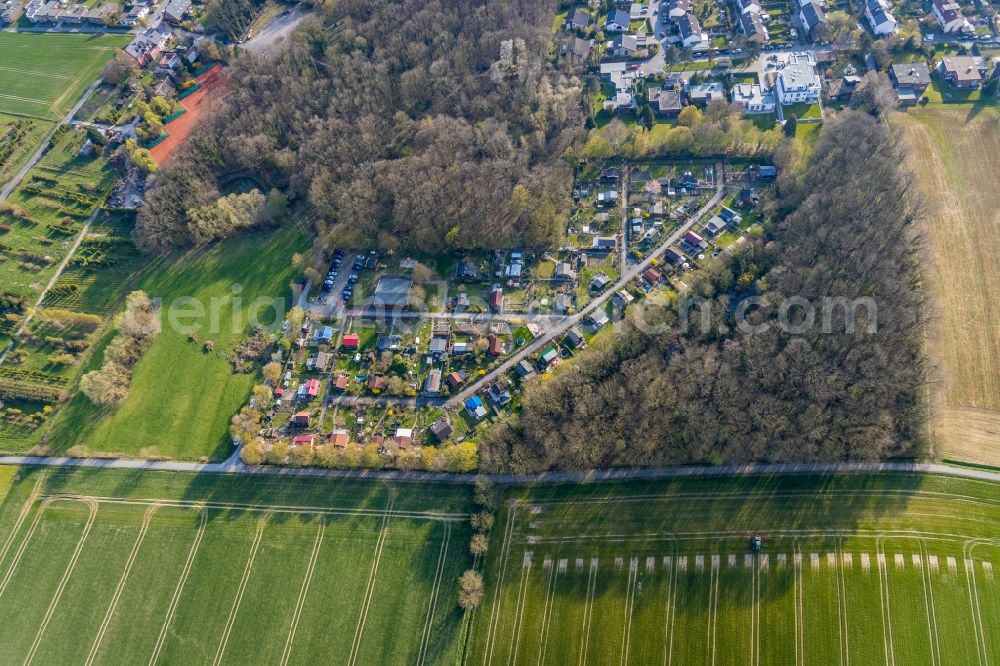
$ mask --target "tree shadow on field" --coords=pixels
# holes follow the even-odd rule
[[[624,582],[632,558],[638,558],[638,579],[663,575],[665,558],[670,556],[672,571],[687,576],[703,576],[707,586],[713,565],[719,570],[719,608],[749,606],[752,597],[746,592],[752,566],[762,567],[766,555],[769,571],[769,595],[789,594],[795,576],[773,575],[779,564],[792,567],[795,553],[824,553],[839,552],[841,539],[864,530],[914,527],[915,521],[904,516],[909,505],[928,477],[917,474],[874,475],[842,474],[838,475],[786,475],[673,479],[660,481],[618,482],[528,488],[515,492],[525,509],[518,514],[519,532],[539,536],[538,545],[526,546],[536,557],[568,558],[571,573],[574,559],[598,557],[600,563],[594,597],[625,595]],[[563,585],[555,593],[572,597],[572,603],[585,603],[586,585]],[[623,558],[620,572],[602,585],[600,573],[615,574],[617,557]],[[762,537],[761,555],[753,557],[751,539],[756,536]],[[683,573],[677,566],[683,557]],[[569,504],[547,504],[554,500]],[[512,560],[520,562],[519,553]]]

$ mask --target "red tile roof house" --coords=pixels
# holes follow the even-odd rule
[[[330,444],[340,447],[346,447],[349,442],[349,434],[347,430],[341,429],[334,429],[330,436]]]
[[[359,335],[355,334],[345,334],[343,337],[342,344],[341,346],[345,349],[358,349],[360,344],[360,339]]]
[[[293,445],[298,446],[313,445],[315,439],[315,435],[310,434],[309,434],[295,436],[292,441]]]
[[[348,386],[349,380],[348,376],[344,374],[339,374],[334,377],[333,382],[333,386],[336,390],[341,391],[345,390]]]
[[[321,385],[320,381],[317,379],[311,379],[306,382],[306,392],[308,397],[313,398],[318,396],[320,391]]]
[[[501,339],[497,336],[491,333],[489,337],[489,345],[488,350],[490,354],[494,356],[500,356],[503,352],[503,343]]]

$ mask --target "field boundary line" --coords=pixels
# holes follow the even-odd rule
[[[152,504],[145,512],[142,524],[126,563],[106,612],[94,640],[84,666],[91,666],[94,661],[103,641],[105,635],[113,617],[131,571],[154,515],[160,507]]]
[[[18,566],[23,555],[41,520],[43,514],[51,502],[43,500],[40,505],[27,532],[20,544],[2,581],[0,581],[0,598],[2,598]]]
[[[671,550],[671,574],[668,584],[668,589],[666,602],[667,606],[666,610],[665,635],[664,666],[669,666],[672,662],[672,656],[674,636],[674,621],[676,609],[676,596],[678,580],[678,574],[677,567],[675,563],[676,554],[676,550]]]
[[[197,554],[208,524],[208,511],[203,506],[200,510],[200,523],[183,568],[174,590],[156,643],[148,664],[151,666],[157,662],[166,639],[169,628],[173,621],[175,612]]]
[[[33,642],[23,663],[27,666],[33,659],[41,642],[42,637],[49,624],[69,580],[74,570],[91,530],[98,511],[98,504],[89,502],[89,515],[80,538],[69,561],[53,597],[40,624]]]
[[[431,631],[433,624],[433,615],[436,610],[440,588],[447,559],[447,551],[450,541],[451,523],[444,523],[445,533],[438,559],[436,570],[429,601],[428,609],[421,638],[420,648],[418,652],[418,665],[424,664],[426,660],[426,655],[430,640]]]
[[[41,474],[36,481],[32,491],[24,502],[13,527],[4,544],[3,548],[0,548],[0,565],[4,560],[8,552],[28,515],[40,496],[39,489],[45,475]]]
[[[638,560],[635,558],[630,558],[629,565],[629,574],[627,579],[623,633],[623,640],[620,664],[624,666],[627,664],[629,652],[631,628],[634,605],[636,583],[638,575]]]
[[[391,497],[383,513],[383,518],[366,589],[362,607],[353,640],[348,662],[349,666],[354,666],[356,663],[367,618],[368,613],[373,595],[377,574],[387,534],[390,517],[393,513],[392,508],[394,501]]]
[[[843,537],[838,537],[837,542],[837,554],[840,559],[839,565],[836,572],[838,588],[838,606],[841,610],[841,631],[843,638],[842,647],[844,666],[850,666],[850,644],[849,640],[850,632],[849,623],[848,590],[846,580],[845,567],[843,563]]]
[[[793,594],[794,608],[796,665],[800,666],[805,663],[804,648],[804,624],[803,583],[801,553],[800,547],[796,544],[793,548]]]
[[[716,659],[717,628],[720,567],[722,565],[710,564],[710,593],[709,624],[708,628],[710,653],[711,656],[710,663],[714,666]]]
[[[86,74],[102,55],[101,51],[95,51],[94,55],[88,63],[86,67],[81,70],[78,76],[72,78],[69,85],[58,98],[51,103],[50,110],[54,113],[58,115],[58,107],[65,102],[67,98],[76,86],[80,84],[84,79]]]
[[[0,71],[7,71],[25,75],[36,76],[46,78],[51,78],[60,80],[71,81],[73,77],[69,75],[50,73],[0,66]]]
[[[924,590],[925,609],[927,614],[928,631],[931,644],[931,654],[933,666],[938,666],[941,662],[941,657],[932,583],[929,578],[928,568],[926,564],[928,560],[926,547],[923,539],[917,539],[918,549],[923,558],[920,568],[921,578]]]
[[[281,660],[281,665],[286,666],[289,660],[298,624],[300,620],[306,598],[311,584],[325,531],[325,516],[320,515],[318,519],[318,526],[317,533],[297,600]]]
[[[487,643],[484,652],[484,666],[491,663],[500,619],[499,610],[501,606],[502,591],[509,559],[510,549],[515,527],[516,515],[518,504],[514,502],[509,503],[508,519],[505,528],[504,540],[501,551],[498,579],[494,593],[494,597],[487,632]]]
[[[886,662],[891,666],[895,666],[894,648],[892,634],[891,615],[887,569],[883,538],[876,538],[876,557],[880,587],[880,595],[882,599],[882,612],[884,639],[886,643]]]
[[[581,649],[579,662],[580,666],[583,666],[586,662],[589,645],[589,640],[591,624],[593,612],[593,599],[596,588],[596,580],[598,569],[598,563],[596,559],[591,559],[590,568],[588,579],[587,590],[585,597],[583,628],[581,640]]]
[[[759,556],[754,556],[753,566],[751,572],[751,635],[750,658],[752,666],[757,666],[759,663],[759,631],[760,595],[761,561]]]
[[[213,666],[217,666],[221,661],[228,643],[244,594],[252,572],[252,568],[256,558],[270,514],[266,514],[257,520],[257,525],[249,556],[246,564],[222,635],[213,662]]]
[[[514,663],[516,659],[516,654],[518,649],[523,628],[524,611],[526,604],[527,596],[527,582],[534,564],[533,560],[530,559],[522,564],[521,574],[515,606],[514,625],[511,636],[510,645],[510,650],[507,662],[509,666]]]
[[[984,623],[982,617],[980,597],[974,568],[965,567],[968,592],[977,642],[977,651],[981,666],[989,666],[989,647],[986,640]],[[974,539],[966,542],[963,546],[964,560],[973,557],[975,548],[980,545],[996,545],[995,540],[988,540]]]
[[[544,663],[545,655],[547,651],[547,645],[550,623],[555,599],[554,597],[559,575],[557,560],[553,560],[553,565],[550,571],[549,583],[546,595],[545,605],[543,607],[542,626],[540,634],[541,644],[541,649],[539,654],[538,665],[540,666]]]
[[[232,510],[274,514],[332,515],[383,517],[384,511],[373,509],[355,509],[336,507],[295,506],[291,505],[265,505],[219,502],[203,502],[195,500],[172,500],[125,498],[94,496],[94,500],[101,503],[142,506],[155,503],[165,506],[183,508],[204,508],[218,510]],[[465,513],[449,512],[393,511],[392,516],[399,517],[453,522],[468,520],[469,515]],[[84,496],[72,493],[56,493],[42,496],[60,499],[76,499]]]

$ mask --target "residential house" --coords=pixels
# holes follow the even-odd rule
[[[718,215],[726,225],[737,226],[742,222],[742,216],[735,211],[725,206],[723,206],[719,212]]]
[[[611,322],[607,314],[603,309],[599,308],[587,317],[591,330],[595,331],[599,330]]]
[[[892,35],[898,30],[898,23],[891,11],[891,6],[887,0],[864,0],[864,15],[873,33],[878,37]]]
[[[474,347],[473,343],[464,341],[457,341],[452,344],[451,351],[452,355],[459,356],[465,354],[471,353],[474,351]]]
[[[611,206],[617,203],[619,194],[617,190],[609,190],[607,191],[598,193],[597,198],[597,204],[600,206]]]
[[[616,32],[623,32],[628,30],[630,23],[630,17],[628,12],[620,9],[614,9],[607,15],[604,25],[604,31],[609,33]]]
[[[720,99],[725,100],[725,90],[723,84],[717,81],[712,81],[693,85],[689,85],[686,92],[688,100],[693,104],[701,106],[706,106],[714,99]]]
[[[324,326],[316,332],[315,338],[318,343],[325,344],[330,343],[334,336],[334,329],[330,326]]]
[[[575,8],[570,13],[565,24],[565,29],[568,30],[585,31],[589,25],[591,17],[587,11],[581,8]]]
[[[704,33],[695,15],[691,13],[687,13],[675,19],[681,41],[684,47],[693,48],[700,46],[703,42],[707,42],[707,37]]]
[[[333,389],[339,392],[342,392],[346,390],[349,384],[349,378],[347,374],[343,373],[339,373],[332,378],[331,385]]]
[[[497,284],[495,284],[491,290],[490,288],[490,309],[494,312],[503,312],[503,287]]]
[[[684,264],[687,260],[687,259],[679,249],[671,247],[665,251],[665,258],[670,265],[679,266]]]
[[[642,278],[648,285],[652,286],[658,284],[662,279],[662,274],[655,268],[651,267],[642,272]]]
[[[554,302],[554,310],[558,313],[565,314],[574,308],[572,296],[569,294],[564,292],[560,292],[555,295]]]
[[[622,289],[614,293],[611,298],[612,306],[618,309],[623,310],[634,301],[634,296],[626,290]]]
[[[656,115],[666,118],[676,118],[682,109],[682,102],[680,94],[677,90],[658,87],[652,87],[647,89],[647,95],[648,101]]]
[[[412,428],[397,428],[393,440],[396,446],[403,449],[408,449],[412,447],[414,440]]]
[[[890,78],[895,88],[898,101],[904,105],[917,103],[923,95],[932,80],[929,68],[924,63],[898,63],[892,65],[889,72]]]
[[[611,282],[610,278],[603,273],[597,273],[592,279],[589,286],[591,291],[600,291],[607,287]]]
[[[742,187],[739,196],[740,205],[745,207],[752,208],[759,203],[759,196],[753,188],[747,187]]]
[[[638,50],[638,44],[636,35],[632,34],[623,34],[621,33],[614,36],[611,42],[611,52],[614,56],[621,57],[625,57],[629,58],[635,56]]]
[[[737,10],[740,14],[747,13],[754,13],[759,14],[763,11],[759,1],[757,0],[736,0],[735,5]]]
[[[540,355],[540,359],[543,364],[547,366],[550,366],[558,360],[559,356],[558,352],[555,347],[550,345],[543,350]]]
[[[498,336],[491,333],[488,337],[488,353],[495,357],[502,355],[504,348],[503,340]]]
[[[643,20],[648,12],[648,6],[638,2],[632,2],[629,6],[629,16],[631,20],[636,21]]]
[[[24,9],[19,0],[7,0],[7,3],[0,3],[0,25],[10,25],[16,22],[23,13]]]
[[[775,96],[771,90],[763,90],[759,84],[753,83],[742,83],[734,86],[731,93],[733,104],[739,107],[746,114],[766,114],[775,112]]]
[[[948,33],[957,33],[962,32],[971,33],[975,30],[964,16],[958,3],[953,0],[933,0],[930,11],[940,26],[943,32]]]
[[[702,251],[708,248],[708,244],[698,233],[688,230],[683,237],[683,243],[690,247],[695,251]]]
[[[341,447],[346,447],[350,441],[349,432],[345,429],[339,429],[339,428],[332,431],[329,438],[329,443],[334,446]]]
[[[424,393],[428,395],[437,395],[441,391],[442,371],[436,368],[430,371],[424,382]]]
[[[523,379],[531,375],[535,372],[534,368],[528,360],[522,360],[515,366],[515,370],[518,376]]]
[[[766,26],[762,23],[760,12],[750,11],[744,11],[739,18],[740,29],[749,41],[755,42],[759,44],[763,44],[769,40],[769,35]]]
[[[705,225],[705,230],[713,236],[717,235],[726,229],[727,224],[720,216],[716,215],[711,218]]]
[[[306,411],[301,411],[294,414],[291,420],[292,425],[300,427],[309,427],[311,418],[310,412]]]
[[[591,251],[600,252],[613,252],[617,246],[617,239],[614,237],[595,237],[592,242]]]
[[[376,350],[379,352],[389,351],[393,352],[402,350],[403,340],[401,336],[397,335],[385,335],[377,338],[376,343]]]
[[[693,13],[693,5],[692,0],[669,0],[660,3],[660,12],[673,20],[675,20],[685,15]]]
[[[509,404],[513,400],[508,386],[504,383],[500,381],[496,381],[487,388],[487,396],[492,404],[498,409],[501,409]]]
[[[576,277],[576,273],[568,262],[561,262],[556,264],[553,274],[553,279],[556,280],[575,281]]]
[[[570,55],[578,61],[585,62],[589,59],[592,48],[592,41],[579,38],[573,38],[570,48]]]
[[[386,380],[384,376],[372,373],[368,376],[366,384],[369,390],[374,393],[378,393],[385,389]]]
[[[357,334],[345,334],[342,339],[341,347],[346,350],[355,350],[359,348],[360,344],[360,336]]]
[[[824,10],[818,3],[810,0],[802,3],[798,16],[803,27],[810,35],[814,35],[817,28],[828,21]]]
[[[298,435],[292,438],[292,444],[295,446],[313,446],[315,439],[315,435],[311,434],[301,434],[303,435]]]
[[[135,2],[129,11],[123,14],[119,20],[119,24],[128,27],[133,27],[138,24],[140,20],[144,19],[149,13],[150,7],[143,3]]]
[[[321,382],[317,379],[309,379],[302,385],[305,389],[305,397],[308,399],[312,399],[318,397],[321,389]]]
[[[618,168],[613,167],[609,168],[604,168],[601,173],[601,179],[607,181],[616,182],[620,179],[621,175],[621,170]]]
[[[861,80],[860,76],[844,74],[841,78],[828,81],[826,98],[830,101],[845,101],[850,100],[854,92]]]
[[[175,24],[179,23],[184,20],[191,8],[192,3],[191,0],[169,0],[163,10],[163,17],[168,23]]]
[[[582,332],[578,327],[574,326],[567,332],[566,337],[569,344],[575,349],[581,349],[586,347],[586,340]]]
[[[157,28],[143,31],[137,34],[131,42],[124,48],[124,52],[135,60],[141,67],[158,57],[169,42],[171,32]]]
[[[455,390],[457,388],[461,385],[465,378],[461,373],[456,371],[452,371],[446,376],[445,380],[451,390]]]
[[[453,426],[447,416],[442,416],[431,424],[429,430],[439,443],[443,443],[449,439],[454,432]]]
[[[980,88],[986,73],[985,59],[971,56],[953,56],[943,58],[937,68],[945,82],[953,87],[965,89]]]
[[[801,103],[810,104],[818,102],[821,92],[821,80],[816,71],[816,61],[810,52],[790,54],[787,64],[780,71],[775,83],[775,89],[778,101],[783,105]]]
[[[465,401],[464,406],[469,415],[478,421],[484,419],[488,414],[483,403],[483,400],[477,395],[475,395]]]

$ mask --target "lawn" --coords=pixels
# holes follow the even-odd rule
[[[0,568],[3,572],[0,634],[5,662],[68,663],[319,663],[335,655],[357,664],[456,663],[460,657],[462,615],[457,606],[457,576],[472,563],[467,551],[469,495],[467,488],[394,487],[382,484],[282,478],[216,477],[169,473],[35,470],[23,470],[0,508]],[[33,489],[44,497],[28,500]]]
[[[988,628],[1000,622],[1000,598],[993,572],[1000,564],[1000,547],[973,545],[978,537],[993,538],[992,522],[1000,518],[996,485],[937,477],[863,477],[715,479],[541,487],[510,492],[486,565],[487,597],[474,619],[466,664],[526,663],[836,664],[849,653],[852,665],[924,663],[943,653],[951,663],[977,663],[980,651],[992,661],[1000,657],[1000,640]],[[749,550],[749,536],[763,535],[762,553],[754,557]]]
[[[912,169],[925,196],[927,210],[924,234],[928,248],[924,270],[935,314],[927,342],[932,359],[932,443],[939,456],[988,464],[1000,465],[1000,326],[1000,232],[1000,193],[995,178],[1000,169],[1000,116],[995,109],[972,107],[917,108],[895,116],[903,127],[912,160]]]
[[[802,103],[787,105],[783,106],[783,113],[786,119],[794,114],[797,119],[802,120],[821,120],[822,114],[819,103],[808,104]]]
[[[225,353],[242,340],[248,331],[246,307],[257,299],[274,299],[282,309],[289,307],[290,283],[298,275],[290,260],[293,253],[307,249],[307,242],[295,226],[273,234],[259,234],[223,242],[169,259],[154,261],[135,286],[162,300],[165,313],[181,299],[192,298],[205,307],[205,316],[196,320],[198,342],[190,341],[186,330],[175,329],[165,317],[162,332],[136,366],[129,396],[118,406],[107,411],[96,408],[82,395],[75,396],[55,421],[48,442],[58,452],[80,445],[90,450],[135,455],[162,455],[177,458],[225,457],[229,452],[228,421],[246,399],[256,377],[244,374],[234,374]],[[244,307],[234,308],[234,287]],[[206,353],[203,342],[211,340],[216,350]],[[213,307],[217,313],[216,322],[212,322]]]
[[[0,32],[0,111],[51,120],[58,120],[73,106],[85,89],[93,83],[106,62],[113,57],[115,49],[125,46],[131,40],[129,35],[41,34]]]

